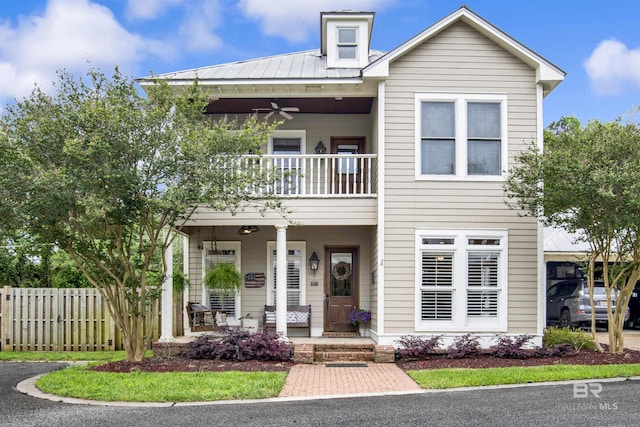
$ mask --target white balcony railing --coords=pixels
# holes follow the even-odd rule
[[[261,189],[255,193],[261,194],[268,192],[282,196],[297,197],[371,197],[375,195],[374,183],[373,179],[376,169],[375,163],[377,156],[373,154],[334,154],[312,155],[285,154],[283,155],[244,156],[242,160],[245,167],[258,165],[261,171],[268,174],[273,184],[267,188]]]

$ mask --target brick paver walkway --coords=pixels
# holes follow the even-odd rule
[[[297,397],[386,392],[413,391],[419,391],[420,387],[407,375],[393,363],[367,363],[367,367],[330,367],[323,364],[299,364],[292,367],[289,373],[284,387],[278,397]]]

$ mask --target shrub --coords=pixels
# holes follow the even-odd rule
[[[569,343],[562,343],[551,347],[544,346],[536,349],[535,356],[543,358],[548,357],[560,357],[569,356],[576,353],[577,350]]]
[[[401,339],[396,341],[401,347],[398,351],[398,355],[402,358],[413,359],[427,359],[431,353],[439,347],[441,343],[441,336],[433,336],[429,338],[422,336],[416,336],[406,335],[401,337]]]
[[[547,347],[554,347],[559,344],[569,344],[578,351],[582,349],[595,350],[596,346],[592,336],[581,330],[577,330],[566,328],[549,327],[545,329],[543,337],[543,345]]]
[[[497,337],[497,344],[491,347],[492,353],[495,357],[501,358],[522,359],[528,358],[532,353],[531,351],[521,348],[532,339],[531,335],[526,334],[524,335],[520,335],[513,338],[503,335]]]
[[[469,333],[454,340],[453,344],[448,347],[449,352],[448,357],[452,359],[475,357],[479,356],[481,352],[479,341],[477,337],[472,337]]]
[[[188,349],[184,356],[193,359],[206,359],[240,361],[254,360],[265,361],[289,361],[291,358],[291,349],[287,344],[280,341],[275,333],[270,333],[266,331],[256,334],[250,334],[249,332],[233,328],[228,328],[222,337],[214,337],[210,335],[203,335],[199,337],[194,341],[188,344]]]

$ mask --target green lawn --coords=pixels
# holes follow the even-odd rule
[[[408,371],[409,376],[424,389],[441,389],[462,387],[483,386],[507,384],[520,384],[536,382],[607,378],[640,376],[640,364],[622,364],[620,365],[597,365],[593,366],[577,365],[558,365],[527,367],[492,368],[480,369],[444,369]]]
[[[187,373],[182,372],[162,373],[146,373],[142,372],[124,373],[111,373],[90,371],[84,367],[73,367],[47,374],[39,379],[36,384],[41,391],[62,396],[104,401],[157,402],[175,402],[208,401],[238,399],[260,399],[277,396],[284,385],[286,372],[209,372]]]

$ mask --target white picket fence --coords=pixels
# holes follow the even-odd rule
[[[14,288],[6,286],[0,289],[0,350],[5,351],[98,351],[123,349],[121,336],[108,312],[107,303],[96,289],[88,288],[71,289],[55,288]],[[154,340],[158,335],[157,323],[153,329]]]

